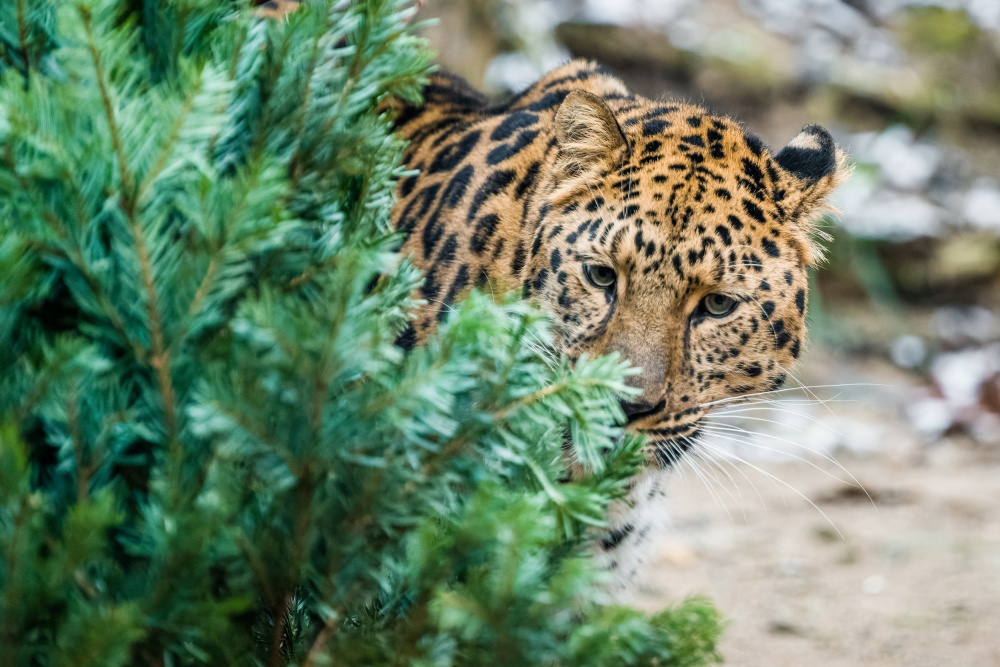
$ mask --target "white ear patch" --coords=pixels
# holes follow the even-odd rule
[[[807,132],[801,132],[789,142],[788,146],[795,148],[820,151],[818,150],[823,150],[823,146],[818,138],[815,134]]]
[[[793,175],[811,185],[828,176],[835,175],[843,160],[829,132],[819,125],[808,125],[787,145],[775,155],[776,162]]]

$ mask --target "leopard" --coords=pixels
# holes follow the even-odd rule
[[[829,197],[850,171],[846,155],[823,126],[809,124],[777,152],[735,119],[683,101],[648,99],[629,91],[621,80],[593,61],[574,60],[549,72],[507,101],[495,104],[460,77],[440,70],[429,78],[420,104],[398,104],[392,111],[396,130],[408,142],[403,161],[413,172],[398,182],[392,223],[403,239],[401,250],[426,274],[418,296],[423,304],[398,342],[404,349],[423,343],[458,300],[474,288],[515,289],[549,316],[556,351],[570,360],[616,353],[641,370],[626,380],[636,395],[620,402],[627,429],[645,434],[645,469],[631,481],[626,501],[614,503],[596,549],[601,566],[612,574],[611,590],[627,592],[650,557],[651,538],[666,531],[670,521],[664,506],[668,473],[699,440],[702,421],[716,404],[779,389],[805,346],[809,270],[823,258],[821,219],[830,209]]]

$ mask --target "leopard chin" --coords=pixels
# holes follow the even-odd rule
[[[643,454],[647,464],[651,468],[667,470],[675,467],[687,453],[696,448],[701,434],[700,428],[694,426],[686,433],[669,437],[657,437],[654,431],[638,432],[645,433],[647,440],[643,450]],[[563,451],[570,455],[573,450],[573,443],[570,435],[567,431],[563,436],[562,447]],[[612,446],[601,450],[603,455],[608,456],[613,452],[613,446],[620,445],[625,435],[621,435]],[[571,461],[575,461],[575,457],[571,457]]]
[[[680,438],[651,439],[648,443],[644,452],[649,463],[663,469],[672,468],[680,462],[685,455],[697,445],[697,440],[700,435],[700,430],[694,429],[687,435]]]

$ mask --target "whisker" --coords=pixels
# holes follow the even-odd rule
[[[792,491],[804,500],[816,510],[830,525],[846,543],[846,538],[829,516],[814,502],[794,486],[744,459],[737,457],[741,462]],[[718,451],[718,449],[709,444],[703,442],[702,445],[709,448]]]
[[[698,408],[705,408],[728,403],[744,400],[754,397],[779,394],[796,391],[800,391],[804,388],[813,389],[839,388],[856,387],[872,387],[895,388],[895,385],[890,385],[878,383],[845,383],[841,384],[813,385],[806,387],[790,387],[723,398],[699,404]]]
[[[699,460],[709,464],[727,477],[731,483],[738,497],[738,504],[744,519],[744,522],[748,524],[748,518],[746,512],[746,508],[742,493],[739,486],[729,472],[715,461],[704,457],[700,455],[700,451],[693,452]]]
[[[797,406],[799,405],[808,406],[832,402],[842,403],[849,402],[856,403],[858,399],[839,398],[840,394],[838,394],[834,397],[829,399],[817,400],[805,398],[800,398],[754,399],[732,404],[736,407],[771,404],[776,405],[784,405]]]
[[[824,429],[842,436],[828,423],[804,412],[795,410],[776,404],[768,404],[742,408],[721,410],[710,413],[706,418],[717,418],[730,417],[740,420],[760,419],[754,417],[755,414],[766,411],[770,411],[783,415],[789,415],[809,421]],[[775,424],[785,425],[785,423],[776,421]]]
[[[489,286],[491,295],[491,299],[494,304],[496,304],[496,297],[492,281],[491,282],[490,277],[485,267],[483,267],[480,271],[485,278],[485,283]]]
[[[709,433],[718,433],[722,430],[728,433],[744,434],[751,437],[765,437],[803,449],[808,452],[817,454],[822,458],[840,469],[851,481],[840,480],[826,471],[822,471],[849,486],[853,486],[862,490],[868,498],[876,512],[879,512],[877,504],[866,488],[855,475],[851,472],[829,452],[822,448],[816,449],[803,444],[768,433],[752,431],[736,425],[715,423],[707,420],[701,426]],[[764,447],[748,440],[745,444],[785,454],[801,460],[819,469],[814,463],[788,452]]]
[[[857,482],[858,487],[864,489],[860,482],[830,455],[829,452],[812,449],[802,444],[783,439],[773,435],[759,432],[753,432],[735,425],[709,421],[708,424],[716,426],[729,426],[750,434],[766,436],[795,446],[804,448],[808,451],[814,451],[841,468],[845,473]],[[764,422],[792,429],[797,432],[804,434],[803,430],[789,424],[764,418],[745,415],[737,415],[730,413],[718,413],[711,416],[719,418],[731,416],[741,420]],[[843,440],[847,439],[845,435],[828,424],[824,424],[818,420],[812,420]]]
[[[713,414],[712,417],[715,418],[732,417],[743,420],[754,421],[758,421],[787,427],[799,433],[806,433],[802,429],[774,420],[758,417],[721,413],[719,414]],[[837,435],[842,435],[838,433]]]
[[[791,379],[798,384],[800,389],[809,394],[826,407],[832,416],[833,414],[832,410],[813,392],[803,383],[799,379],[799,378],[788,369],[777,363],[778,368],[784,373],[786,377]],[[770,316],[763,307],[759,300],[752,296],[749,298],[761,309],[768,324],[771,329],[776,340],[777,334]]]
[[[787,451],[765,446],[755,442],[751,438],[737,439],[736,435],[731,431],[724,431],[713,429],[707,429],[707,432],[712,433],[717,437],[736,442],[765,451],[782,454],[802,462],[812,467],[833,479],[841,483],[849,486],[853,486],[864,489],[859,483],[846,481],[824,469],[815,463],[803,457]],[[746,433],[753,435],[751,432]]]
[[[809,400],[784,399],[780,400],[770,400],[766,399],[726,405],[711,414],[737,414],[754,410],[764,410],[771,409],[810,418],[808,413],[790,409],[801,406],[805,407],[818,405],[818,402]],[[857,402],[850,399],[831,399],[824,402]]]
[[[724,417],[733,417],[740,419],[759,421],[769,421],[774,424],[802,431],[786,423],[750,416],[746,413],[769,410],[781,414],[789,414],[807,420],[836,435],[843,439],[847,439],[845,435],[837,430],[829,423],[803,412],[786,408],[782,403],[772,401],[765,405],[759,405],[751,407],[740,407],[740,409],[732,409],[726,408],[711,413],[707,418]]]
[[[727,458],[740,464],[752,467],[749,461],[733,451],[726,450],[719,446],[703,440],[701,444],[703,449],[723,459]],[[778,483],[773,475],[765,475],[765,479],[771,483],[780,494],[783,506],[787,507],[787,501],[785,498],[784,491]],[[764,473],[761,469],[759,472]]]
[[[700,447],[696,454],[704,460],[720,467],[722,463],[727,463],[746,480],[754,491],[761,503],[762,508],[766,511],[767,507],[762,495],[759,490],[753,482],[740,467],[736,465],[730,460],[728,455],[724,456],[718,456],[718,458],[709,458],[705,457],[705,453]],[[733,481],[735,486],[735,479]]]
[[[680,462],[689,466],[692,471],[699,479],[718,505],[723,508],[731,522],[732,517],[726,505],[716,491],[706,476],[699,468],[694,461],[694,457],[685,456],[680,458]]]
[[[710,430],[721,430],[732,431],[751,436],[757,436],[770,438],[789,445],[803,449],[810,453],[815,453],[829,462],[839,466],[840,465],[833,456],[829,452],[822,448],[813,448],[807,445],[792,440],[786,439],[770,433],[753,431],[734,424],[717,423],[707,420],[702,425],[703,428],[710,427]],[[850,474],[845,468],[844,473]]]
[[[811,395],[822,405],[827,409],[831,416],[836,416],[832,410],[827,404],[827,402],[821,399],[812,391],[796,376],[788,369],[784,367],[779,363],[776,363],[779,369],[798,384],[801,389]]]

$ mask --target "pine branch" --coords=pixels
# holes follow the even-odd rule
[[[25,14],[24,0],[17,0],[17,11],[18,39],[21,59],[24,65],[25,76],[26,80],[30,71],[30,64],[27,41],[28,39],[28,29]]]
[[[274,629],[270,644],[271,648],[269,658],[267,663],[268,667],[280,667],[282,663],[282,648],[286,619],[286,613],[289,604],[292,598],[292,593],[289,591],[279,603],[272,608],[272,614],[275,620],[274,625]]]
[[[313,91],[312,82],[318,63],[320,48],[320,40],[318,36],[311,41],[311,52],[306,61],[306,79],[302,88],[303,92],[302,101],[298,106],[292,120],[292,137],[303,137],[303,127],[310,104]],[[302,169],[297,148],[290,161],[290,165],[293,182],[293,186],[297,184],[302,175]]]
[[[166,138],[162,143],[159,154],[155,160],[153,168],[145,175],[136,195],[136,201],[138,205],[142,205],[149,191],[162,171],[167,166],[167,161],[174,149],[175,144],[188,117],[194,108],[194,104],[204,84],[204,77],[198,76],[196,85],[192,85],[190,90],[183,100],[180,110]]]
[[[311,646],[302,667],[315,667],[316,662],[320,659],[323,652],[338,624],[341,620],[339,613],[333,613],[326,621],[323,627],[316,636]],[[327,665],[336,665],[339,663],[333,660],[335,656],[327,655],[328,660]]]
[[[30,505],[39,503],[39,498],[33,495],[24,495],[17,503],[10,525],[9,537],[6,546],[6,564],[5,599],[0,628],[0,650],[5,658],[0,664],[11,665],[16,664],[15,653],[19,631],[15,618],[14,610],[19,608],[21,601],[20,576],[18,554],[23,529],[29,513],[34,509]],[[7,456],[15,457],[20,453],[12,450]],[[6,441],[3,446],[10,446]],[[0,452],[0,457],[5,453]]]
[[[145,349],[129,334],[121,315],[108,296],[100,282],[89,269],[81,249],[75,239],[71,240],[63,227],[62,239],[67,243],[74,243],[63,256],[70,262],[87,284],[90,294],[100,306],[106,318],[120,338],[125,347],[131,350],[135,358],[141,362],[145,361],[146,355]],[[61,225],[56,217],[46,214],[45,218],[54,229],[59,230]]]
[[[506,421],[515,413],[523,408],[544,402],[549,397],[566,391],[590,388],[607,388],[608,384],[606,379],[584,377],[582,378],[565,378],[540,388],[494,413],[496,421]]]
[[[224,256],[229,247],[229,239],[224,230],[229,230],[236,227],[236,222],[244,212],[249,194],[259,181],[255,181],[243,187],[243,195],[229,207],[220,227],[222,238],[211,237],[209,241],[209,263],[204,274],[186,311],[186,316],[180,325],[171,347],[178,345],[187,339],[190,334],[192,325],[202,311],[203,302],[212,291],[217,274],[224,264]],[[250,173],[258,178],[262,168],[253,163]]]
[[[176,399],[171,376],[169,354],[165,347],[163,328],[157,304],[157,297],[149,255],[140,224],[136,216],[134,185],[121,139],[121,134],[94,34],[89,10],[81,6],[78,11],[88,39],[87,47],[90,54],[105,113],[105,117],[111,136],[113,148],[117,158],[122,195],[122,210],[126,215],[140,267],[143,287],[146,293],[146,308],[152,336],[152,355],[149,362],[158,380],[166,429],[166,434],[174,467],[179,470],[183,449],[177,438],[176,411]]]
[[[131,198],[133,194],[133,185],[124,150],[113,104],[104,74],[101,57],[93,30],[89,8],[82,6],[78,6],[77,10],[87,36],[87,48],[90,55],[105,114],[105,118],[111,135],[113,149],[117,159],[121,189],[123,193],[123,203],[129,216],[134,203]]]
[[[83,453],[84,445],[78,422],[79,417],[78,404],[75,396],[70,396],[66,403],[67,425],[68,423],[73,448],[76,472],[76,500],[78,504],[83,503],[88,493],[88,466],[83,459]]]
[[[107,319],[121,340],[123,346],[131,350],[135,358],[141,361],[145,360],[145,352],[138,342],[130,336],[120,313],[108,297],[100,283],[89,268],[77,235],[71,233],[57,214],[52,211],[47,203],[38,197],[33,184],[23,176],[16,161],[10,156],[10,172],[16,176],[22,192],[29,196],[40,212],[40,216],[59,237],[65,247],[58,250],[36,242],[28,247],[43,254],[52,253],[66,258],[85,281],[92,297],[98,304]],[[78,190],[74,188],[71,195],[79,229],[85,229],[88,223],[89,217],[86,213],[86,205],[83,201]],[[74,183],[73,174],[63,173],[64,182]]]

